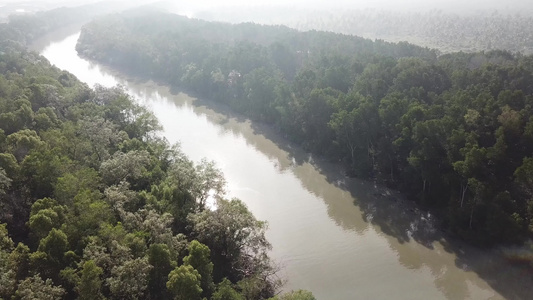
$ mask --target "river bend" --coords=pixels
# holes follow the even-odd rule
[[[222,107],[199,100],[182,93],[171,93],[167,87],[133,79],[95,63],[79,58],[74,48],[80,33],[78,28],[74,33],[62,32],[48,36],[32,46],[53,64],[72,73],[90,86],[97,84],[108,86],[121,85],[138,101],[152,110],[164,128],[163,134],[172,143],[179,142],[185,154],[195,161],[205,158],[215,161],[224,174],[228,183],[226,196],[241,198],[258,219],[269,221],[268,239],[273,245],[272,256],[282,267],[280,275],[289,279],[284,289],[308,289],[320,299],[533,299],[533,275],[524,268],[513,266],[497,251],[488,252],[476,250],[457,242],[448,242],[433,225],[432,216],[419,211],[395,192],[370,183],[344,177],[338,166],[319,161],[260,125],[254,124]]]

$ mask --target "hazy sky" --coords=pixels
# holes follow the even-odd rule
[[[233,0],[218,1],[210,0],[197,0],[195,1],[182,1],[177,4],[187,6],[192,5],[200,7],[227,6],[235,6],[239,5],[246,6],[266,5],[287,6],[298,6],[316,8],[377,8],[391,10],[420,10],[437,9],[468,12],[470,10],[479,10],[477,9],[492,10],[496,9],[503,10],[509,10],[522,11],[525,9],[530,10],[533,6],[533,0],[288,0],[271,0],[267,1]]]
[[[373,8],[411,10],[424,9],[462,10],[466,10],[479,8],[507,10],[508,9],[517,10],[530,9],[533,5],[533,0],[258,0],[226,0],[222,1],[218,0],[203,0],[185,1],[171,1],[178,5],[203,7],[230,6],[242,5],[247,6],[262,5],[293,6],[329,8]],[[78,1],[55,0],[36,0],[32,1],[22,0],[0,0],[0,4],[15,3],[59,3],[77,2]],[[99,0],[81,0],[84,2],[99,2]],[[122,0],[120,1],[135,2],[130,0]],[[150,1],[141,1],[145,3]]]
[[[497,10],[504,12],[527,14],[533,14],[533,0],[222,0],[186,0],[176,1],[154,0],[114,0],[125,2],[129,4],[137,3],[158,2],[168,2],[184,11],[191,11],[191,13],[213,9],[223,6],[282,6],[299,7],[313,9],[358,9],[371,8],[388,10],[409,11],[425,11],[433,9],[438,9],[447,12],[451,12],[467,14],[479,11],[490,11]],[[49,6],[66,5],[72,6],[80,2],[88,3],[101,2],[101,0],[36,0],[32,1],[24,0],[0,0],[0,7],[9,3],[37,3],[42,5],[44,3],[52,3],[57,4]]]

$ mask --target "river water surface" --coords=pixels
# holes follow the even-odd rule
[[[172,143],[179,142],[185,154],[195,161],[205,158],[215,161],[224,174],[228,183],[227,196],[241,198],[258,219],[269,221],[268,239],[273,245],[272,256],[281,266],[280,276],[289,279],[284,290],[309,289],[319,299],[533,299],[533,275],[526,268],[511,265],[499,251],[480,251],[442,237],[441,233],[432,226],[432,216],[419,211],[396,193],[374,184],[344,177],[339,167],[316,159],[268,130],[209,102],[199,100],[182,93],[171,93],[168,88],[154,83],[131,79],[117,72],[78,57],[75,46],[79,33],[64,32],[49,36],[32,46],[53,64],[72,73],[90,86],[97,84],[108,86],[121,85],[141,103],[150,108],[158,118],[164,129],[163,134]]]

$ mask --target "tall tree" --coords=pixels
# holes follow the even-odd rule
[[[104,298],[101,292],[102,286],[102,282],[101,277],[103,273],[103,269],[97,266],[94,261],[90,260],[84,263],[82,267],[81,272],[80,280],[76,288],[80,299],[84,300],[87,299],[104,299]]]
[[[173,270],[168,276],[168,280],[166,284],[169,291],[174,295],[174,299],[181,300],[197,300],[201,299],[202,290],[200,286],[201,282],[201,276],[192,266],[188,265],[183,265]]]
[[[203,296],[208,296],[213,292],[214,286],[212,274],[213,270],[213,264],[210,259],[210,249],[205,245],[195,240],[193,240],[189,245],[188,250],[190,254],[183,259],[184,265],[189,265],[198,271],[201,277],[201,287],[203,291]]]

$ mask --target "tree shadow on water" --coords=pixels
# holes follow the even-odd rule
[[[399,262],[408,269],[417,270],[428,270],[432,275],[435,286],[449,299],[463,299],[468,298],[483,299],[491,297],[509,299],[533,299],[533,276],[530,266],[517,265],[510,262],[510,258],[505,249],[494,249],[486,250],[475,248],[455,239],[439,229],[438,222],[432,214],[419,208],[414,202],[404,198],[400,193],[375,183],[345,176],[342,166],[338,163],[318,158],[285,139],[281,134],[268,125],[250,121],[245,117],[222,104],[204,100],[195,99],[191,104],[196,114],[205,115],[210,122],[220,125],[222,131],[228,131],[244,137],[246,143],[261,152],[274,162],[279,172],[291,172],[298,178],[305,189],[323,201],[327,207],[328,217],[345,231],[351,231],[358,235],[362,235],[369,231],[373,230],[386,240],[390,248],[397,254]],[[493,295],[487,290],[489,285],[498,295]],[[182,91],[173,88],[170,93],[175,94]]]
[[[346,176],[342,166],[336,162],[331,162],[306,152],[302,148],[286,139],[272,127],[261,123],[251,121],[222,104],[196,98],[191,104],[195,113],[206,116],[209,121],[222,127],[221,131],[244,137],[247,144],[253,147],[268,157],[280,172],[291,172],[298,178],[305,189],[323,201],[326,205],[329,219],[344,230],[360,235],[373,230],[386,240],[389,246],[397,255],[399,263],[411,270],[429,270],[433,278],[433,282],[447,299],[463,299],[467,298],[480,299],[533,299],[533,275],[530,267],[511,263],[510,258],[505,249],[478,249],[455,239],[438,228],[438,220],[430,213],[419,208],[414,202],[407,199],[398,192],[372,182]],[[181,90],[174,89],[171,94],[181,93]],[[493,295],[488,286],[498,294]]]
[[[415,270],[428,269],[434,278],[434,283],[447,299],[463,299],[467,298],[480,299],[533,299],[533,267],[528,264],[513,263],[513,254],[506,248],[481,249],[462,242],[439,228],[439,222],[430,212],[420,209],[415,203],[398,192],[375,183],[345,176],[342,166],[337,163],[318,158],[304,151],[299,147],[281,137],[275,130],[265,125],[252,123],[254,134],[263,136],[267,139],[273,141],[286,157],[279,157],[278,153],[265,153],[278,160],[282,171],[289,169],[298,177],[304,188],[321,199],[326,204],[329,218],[345,230],[350,230],[360,235],[372,228],[387,240],[390,248],[397,253],[399,262],[407,268]],[[493,296],[488,287],[490,286],[497,294]]]
[[[387,237],[390,247],[397,253],[400,263],[408,268],[415,269],[429,268],[435,279],[434,284],[450,299],[479,298],[487,298],[491,295],[472,295],[472,287],[477,281],[476,276],[497,292],[505,299],[533,299],[533,273],[530,265],[519,265],[510,263],[510,258],[505,248],[491,249],[482,249],[474,247],[456,239],[440,229],[438,220],[429,212],[422,210],[412,201],[405,198],[398,192],[368,181],[344,177],[341,168],[337,165],[318,160],[315,164],[318,170],[326,177],[328,182],[343,190],[348,191],[353,198],[353,204],[360,209],[362,219],[371,224]],[[331,218],[336,218],[337,214],[330,209],[332,200],[323,198],[328,207],[328,213]],[[346,224],[346,221],[335,221],[339,224]]]
[[[513,264],[505,249],[478,249],[455,239],[438,228],[438,220],[430,213],[419,208],[414,202],[407,199],[398,192],[372,182],[346,176],[341,164],[318,158],[287,140],[271,126],[251,121],[222,104],[196,98],[191,103],[196,114],[205,115],[209,121],[220,126],[222,131],[245,137],[246,143],[268,157],[275,165],[279,172],[291,172],[298,178],[305,189],[323,201],[326,205],[329,219],[344,230],[361,236],[372,229],[386,240],[390,248],[397,254],[399,263],[411,270],[429,270],[433,278],[433,282],[447,299],[463,299],[467,298],[480,299],[492,298],[517,299],[533,299],[533,275],[530,266]],[[181,93],[181,90],[174,89],[171,94]],[[498,294],[493,295],[488,286]]]

